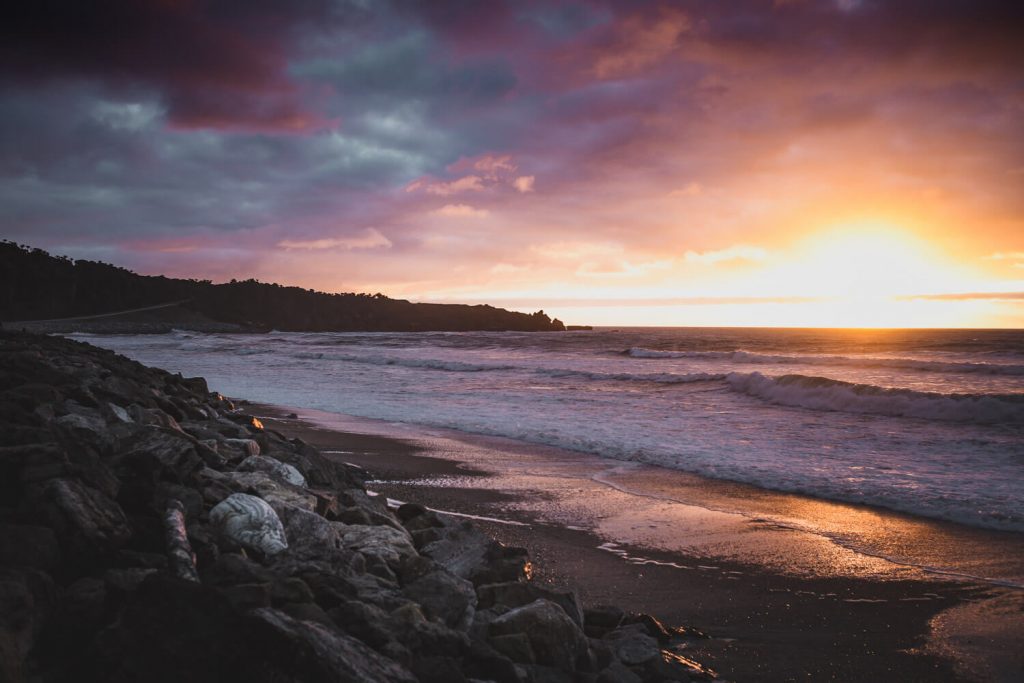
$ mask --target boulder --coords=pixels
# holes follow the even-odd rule
[[[232,553],[223,553],[212,566],[203,568],[201,572],[201,579],[203,583],[212,586],[225,586],[249,583],[271,583],[274,579],[274,575],[271,571],[240,554]]]
[[[455,630],[466,631],[472,623],[477,601],[477,596],[471,583],[442,570],[436,570],[423,575],[403,588],[403,595],[419,604],[428,618],[435,619]]]
[[[485,568],[485,560],[490,544],[494,542],[467,522],[444,527],[441,538],[424,546],[421,550],[422,554],[432,559],[457,576],[470,580]]]
[[[488,608],[496,604],[504,605],[513,608],[525,605],[542,598],[559,605],[574,622],[578,627],[583,628],[583,612],[577,595],[573,592],[559,592],[548,589],[531,582],[505,582],[494,584],[483,584],[476,589],[480,608]]]
[[[0,566],[29,567],[46,570],[56,567],[60,559],[60,550],[53,530],[45,526],[0,523]]]
[[[131,595],[119,619],[99,635],[93,648],[91,669],[76,672],[78,680],[139,681],[185,681],[272,680],[273,669],[265,654],[265,644],[258,641],[259,631],[236,610],[222,591],[202,584],[155,574],[144,581],[136,592]]]
[[[584,609],[584,627],[586,634],[590,637],[600,638],[621,625],[626,617],[625,611],[616,606],[604,605],[598,605]]]
[[[457,657],[461,655],[470,644],[466,635],[449,628],[438,622],[428,620],[418,605],[412,602],[407,602],[391,611],[389,618],[391,629],[399,642],[413,653]]]
[[[549,666],[564,671],[574,671],[580,658],[586,655],[588,647],[586,637],[560,606],[543,599],[539,599],[529,604],[512,610],[492,620],[489,627],[491,636],[498,636],[518,633],[526,635],[538,664]]]
[[[300,488],[276,480],[266,473],[260,471],[238,472],[224,472],[219,479],[233,489],[242,492],[250,492],[265,500],[272,505],[288,505],[315,512],[318,502],[317,497]]]
[[[74,441],[82,441],[96,446],[106,450],[113,446],[113,439],[104,420],[95,410],[87,413],[69,413],[56,419],[55,424]]]
[[[341,542],[338,526],[308,509],[273,500],[271,505],[277,513],[284,527],[286,537],[291,539],[292,552],[305,551],[305,556],[314,557],[326,554],[341,547]]]
[[[192,438],[181,432],[158,426],[147,425],[139,428],[125,446],[123,455],[119,455],[117,471],[130,477],[153,482],[162,479],[181,484],[190,483],[197,472],[203,468],[204,463],[196,450]]]
[[[597,683],[642,683],[643,679],[619,661],[614,661],[599,673],[597,679]]]
[[[494,649],[514,662],[521,664],[536,664],[536,659],[531,646],[529,638],[525,633],[512,633],[511,634],[494,636],[488,638],[488,642]]]
[[[31,650],[49,616],[54,600],[54,586],[49,576],[37,570],[0,568],[0,671],[6,669],[21,670],[20,664]]]
[[[393,570],[397,570],[404,559],[416,555],[416,550],[407,532],[401,531],[388,526],[347,525],[336,523],[344,547],[350,550],[357,551],[366,556],[379,558]]]
[[[228,447],[243,454],[247,457],[259,456],[262,451],[257,441],[247,438],[228,438],[223,441]]]
[[[289,674],[298,680],[315,682],[320,681],[335,683],[418,683],[411,672],[379,654],[360,641],[315,622],[297,620],[280,611],[268,607],[255,610],[254,615],[273,636],[269,643],[272,648],[288,651],[290,666]]]
[[[53,530],[64,549],[69,550],[80,558],[92,558],[123,546],[132,535],[132,530],[124,513],[119,505],[99,491],[76,480],[59,478],[48,480],[36,486],[23,503],[24,514]]]
[[[236,471],[241,472],[263,472],[285,483],[300,487],[306,486],[306,481],[303,475],[294,467],[269,456],[254,455],[245,459],[237,466]]]
[[[627,626],[608,633],[603,639],[611,648],[616,659],[629,666],[640,666],[659,658],[661,654],[658,641],[646,633],[642,627],[636,626]]]
[[[239,544],[271,556],[284,551],[288,546],[283,526],[274,509],[264,500],[251,495],[238,493],[230,496],[211,510],[210,520],[224,536]]]

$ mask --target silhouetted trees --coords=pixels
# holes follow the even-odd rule
[[[53,256],[44,251],[8,241],[0,241],[0,320],[33,320],[94,315],[155,305],[187,299],[185,306],[218,321],[241,324],[255,328],[297,331],[449,331],[496,330],[545,331],[565,329],[560,321],[550,319],[542,310],[530,315],[484,305],[426,304],[388,298],[382,294],[332,294],[249,279],[220,284],[205,280],[144,276],[104,263]]]

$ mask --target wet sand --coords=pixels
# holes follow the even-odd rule
[[[292,409],[250,405],[269,427],[308,441],[341,460],[367,469],[370,489],[397,501],[416,501],[437,509],[476,517],[476,524],[501,541],[529,548],[540,581],[577,590],[585,604],[611,603],[708,632],[712,638],[692,644],[688,655],[718,671],[722,679],[778,681],[1012,681],[1024,679],[1024,590],[921,570],[953,562],[985,576],[1024,577],[1024,541],[1014,534],[989,533],[873,509],[784,494],[511,441],[358,419],[298,409],[299,419],[286,418]]]

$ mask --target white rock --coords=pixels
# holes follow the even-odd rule
[[[277,514],[267,502],[255,496],[241,493],[231,495],[212,509],[210,513],[211,522],[228,538],[244,546],[261,551],[267,555],[274,555],[287,549],[288,545],[283,526]]]
[[[123,423],[131,423],[134,421],[125,409],[113,403],[108,403],[108,405],[115,417]]]

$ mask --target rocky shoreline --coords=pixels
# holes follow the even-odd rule
[[[383,498],[367,493],[358,469],[329,458],[299,438],[288,439],[207,388],[205,380],[166,373],[83,343],[24,333],[0,332],[0,487],[0,681],[181,680],[445,682],[496,681],[500,683],[680,681],[713,679],[714,673],[681,655],[681,646],[701,633],[663,625],[652,617],[609,606],[583,606],[573,592],[558,592],[531,582],[527,551],[497,543],[467,522],[439,515],[413,503],[391,511]]]

